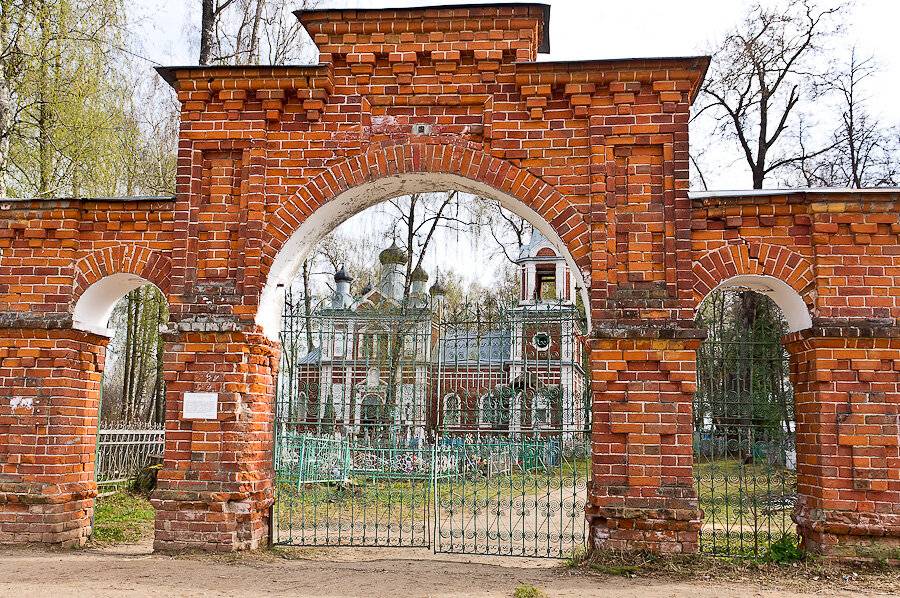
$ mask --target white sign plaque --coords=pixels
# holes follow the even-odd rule
[[[217,419],[218,393],[204,392],[185,392],[183,398],[183,419]]]

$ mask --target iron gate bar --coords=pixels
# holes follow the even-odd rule
[[[303,303],[288,301],[285,308],[283,365],[279,381],[276,420],[276,500],[273,509],[273,542],[277,544],[430,547],[436,552],[565,557],[584,544],[586,535],[584,511],[589,473],[589,409],[579,311],[570,303],[547,303],[523,307],[463,308],[452,313],[410,309],[397,314],[371,310],[352,314],[323,308],[309,318],[299,310]]]
[[[793,506],[796,493],[793,408],[793,395],[788,376],[787,354],[779,342],[784,328],[774,305],[766,298],[745,297],[746,291],[730,291],[711,294],[701,310],[700,323],[710,329],[709,338],[701,344],[697,358],[698,388],[693,400],[694,428],[695,481],[701,508],[705,515],[700,534],[701,552],[726,556],[763,556],[771,544],[795,533],[787,508]],[[751,316],[747,316],[746,305],[752,306]],[[746,310],[735,315],[732,311],[739,308]]]

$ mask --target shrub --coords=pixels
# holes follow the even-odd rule
[[[518,585],[514,593],[514,598],[547,598],[546,594],[542,591],[529,583]]]
[[[796,537],[792,534],[785,534],[782,538],[771,544],[768,549],[765,556],[765,561],[781,564],[786,564],[799,561],[804,558],[804,554],[798,546]]]

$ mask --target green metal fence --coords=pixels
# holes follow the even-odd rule
[[[455,460],[463,466],[461,475],[449,478],[435,487],[436,550],[440,552],[564,558],[584,544],[586,528],[584,511],[590,464],[590,443],[583,439],[571,440],[566,444],[561,435],[549,435],[541,438],[526,438],[513,442],[498,438],[465,443],[454,447]]]
[[[728,556],[763,556],[771,544],[796,533],[791,516],[796,498],[796,460],[793,392],[788,376],[787,354],[780,342],[784,329],[777,309],[765,296],[747,296],[748,291],[724,291],[709,298],[700,319],[710,332],[697,353],[698,387],[693,403],[695,482],[703,517],[700,538],[700,551],[710,554]]]
[[[574,305],[562,303],[454,310],[427,302],[410,309],[317,310],[308,316],[302,302],[288,302],[284,316],[283,355],[276,415],[276,497],[272,519],[274,543],[295,545],[420,546],[443,552],[564,557],[583,546],[586,535],[584,514],[590,458],[590,409],[586,394],[581,318]]]

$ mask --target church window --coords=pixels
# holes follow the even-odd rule
[[[444,398],[444,422],[445,426],[451,426],[460,424],[459,397],[455,393],[449,393]]]
[[[551,338],[548,332],[541,331],[536,333],[532,338],[532,344],[534,348],[540,351],[544,351],[548,349],[551,344]]]
[[[536,282],[535,288],[536,298],[539,301],[551,301],[557,298],[556,279],[556,268],[555,264],[539,264],[535,270]]]

